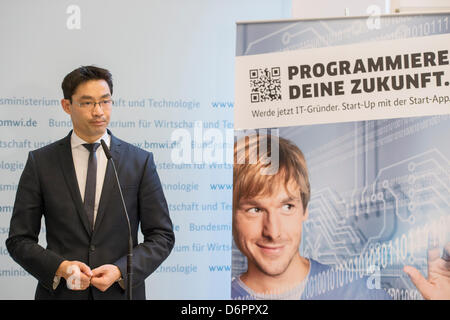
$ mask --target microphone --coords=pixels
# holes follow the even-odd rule
[[[127,260],[127,299],[130,300],[132,299],[132,255],[133,245],[131,229],[130,222],[122,192],[119,179],[113,158],[108,147],[103,139],[100,140],[101,144],[107,158],[111,162],[114,172],[120,195],[127,222],[128,226],[129,240]]]
[[[103,139],[101,139],[101,142],[100,140],[103,149],[108,160],[112,159],[112,156],[108,147]]]

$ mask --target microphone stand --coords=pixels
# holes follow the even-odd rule
[[[101,140],[101,144],[107,158],[111,162],[114,172],[120,195],[127,222],[128,228],[128,233],[129,237],[128,242],[127,267],[127,300],[132,300],[132,257],[133,243],[132,238],[131,227],[129,217],[125,203],[121,188],[119,179],[113,158],[106,144],[102,138]]]

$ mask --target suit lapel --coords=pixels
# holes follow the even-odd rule
[[[97,232],[104,216],[111,194],[115,188],[117,190],[117,184],[113,167],[110,160],[108,161],[101,195],[95,223],[94,228],[94,234]],[[111,135],[110,151],[115,164],[117,170],[119,175],[120,170],[121,156],[123,153],[123,145],[120,140],[114,137],[108,129],[108,133]]]
[[[86,231],[90,235],[92,233],[89,226],[89,221],[83,205],[76,176],[75,169],[73,161],[71,144],[70,140],[72,130],[67,137],[62,140],[59,145],[59,152],[60,162],[65,180],[78,214]]]

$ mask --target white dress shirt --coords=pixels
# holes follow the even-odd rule
[[[90,152],[82,145],[88,143],[82,139],[73,130],[71,137],[71,147],[74,166],[82,201],[84,202],[85,189],[87,177],[88,161]],[[97,163],[96,192],[95,196],[94,219],[94,226],[96,218],[105,175],[108,161],[102,147],[100,146],[96,149]],[[110,149],[110,136],[106,131],[105,134],[95,142],[99,143],[102,138]],[[53,289],[55,290],[60,282],[60,277],[54,276]]]

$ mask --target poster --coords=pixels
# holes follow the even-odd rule
[[[442,255],[442,249],[450,239],[450,160],[450,117],[449,85],[450,79],[448,14],[430,15],[381,16],[377,28],[366,18],[258,22],[239,24],[237,32],[235,124],[236,150],[241,150],[246,140],[250,151],[252,143],[260,160],[277,175],[278,166],[285,171],[286,150],[301,150],[306,164],[299,163],[308,174],[310,186],[309,202],[298,220],[283,224],[284,219],[275,220],[277,211],[286,216],[301,203],[289,195],[288,183],[280,184],[267,173],[251,181],[269,181],[278,188],[262,187],[250,201],[233,203],[233,245],[231,294],[233,299],[424,299],[402,268],[412,266],[427,276],[427,250],[435,248]],[[236,172],[252,161],[251,156],[240,158],[236,152],[234,187],[245,191],[247,176]],[[289,242],[289,233],[297,243],[300,258],[278,270],[274,266],[285,258]],[[261,225],[260,235],[250,239],[253,230],[243,227],[252,219]],[[291,283],[283,284],[283,270],[295,270]],[[253,279],[274,280],[271,285],[254,285]],[[280,193],[292,201],[275,205]],[[279,155],[267,153],[269,144]],[[292,231],[292,224],[302,226]],[[301,267],[289,267],[295,263]]]

